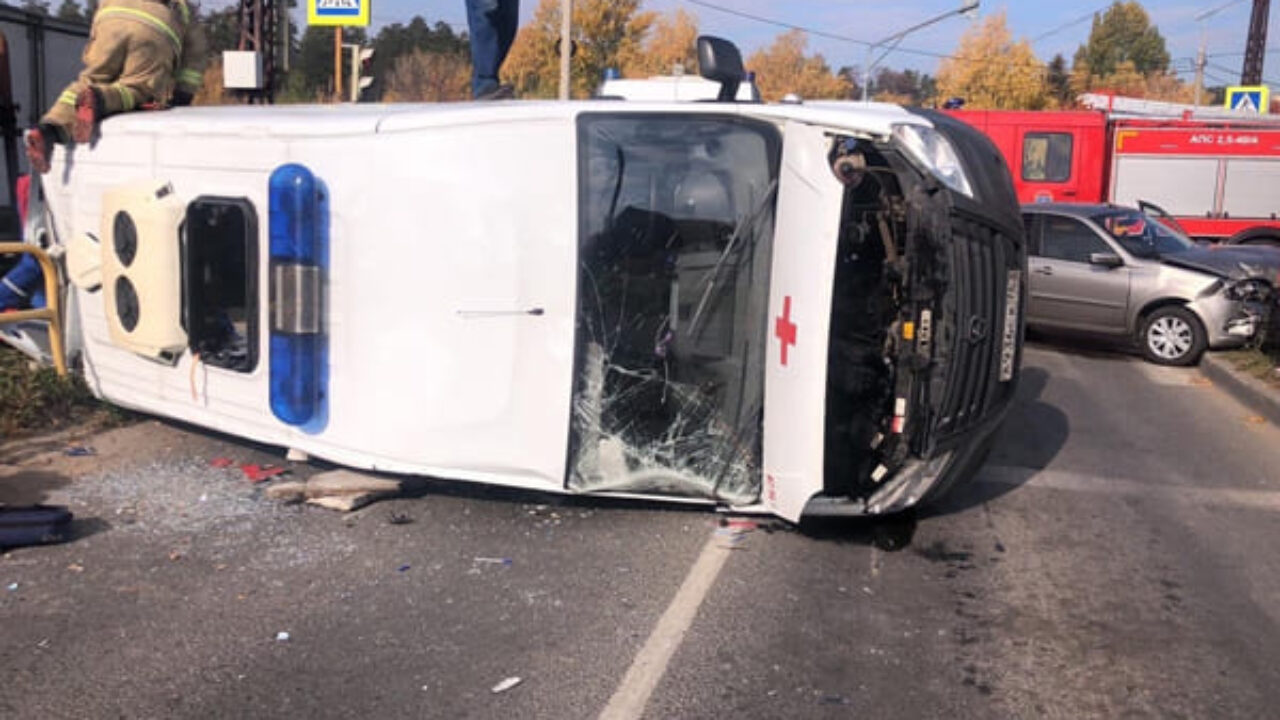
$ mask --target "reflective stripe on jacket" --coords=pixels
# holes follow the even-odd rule
[[[106,17],[130,20],[143,24],[159,32],[168,39],[178,60],[174,79],[177,84],[191,91],[199,88],[202,83],[202,71],[207,51],[207,44],[202,30],[185,0],[102,0],[94,16],[94,24]]]

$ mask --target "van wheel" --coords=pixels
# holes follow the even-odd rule
[[[1175,306],[1167,306],[1156,309],[1148,316],[1142,328],[1141,339],[1143,353],[1147,360],[1160,365],[1179,366],[1193,365],[1198,362],[1207,345],[1206,333],[1197,317],[1186,308]]]

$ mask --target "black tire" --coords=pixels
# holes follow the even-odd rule
[[[1164,306],[1153,311],[1146,317],[1140,333],[1139,340],[1144,357],[1155,364],[1170,366],[1188,366],[1197,364],[1207,346],[1206,332],[1195,314],[1183,307],[1177,306]]]
[[[1244,234],[1231,238],[1224,244],[1232,246],[1247,246],[1256,247],[1261,246],[1280,247],[1280,236],[1269,234]]]

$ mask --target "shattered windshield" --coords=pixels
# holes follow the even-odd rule
[[[1141,212],[1133,210],[1118,210],[1094,215],[1092,219],[1123,245],[1126,250],[1137,257],[1152,257],[1183,252],[1194,247],[1194,243],[1157,220]]]
[[[768,287],[780,142],[773,126],[737,118],[706,115],[631,115],[587,115],[580,120],[580,231],[576,369],[570,486],[582,490],[666,494],[749,502],[759,495]]]

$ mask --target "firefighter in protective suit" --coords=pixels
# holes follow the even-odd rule
[[[65,89],[37,127],[26,135],[27,153],[33,172],[48,172],[50,152],[54,143],[87,143],[97,122],[111,115],[129,111],[188,105],[202,82],[201,68],[206,54],[206,41],[186,0],[102,0],[94,16],[90,37],[83,54],[84,69],[76,80]]]

